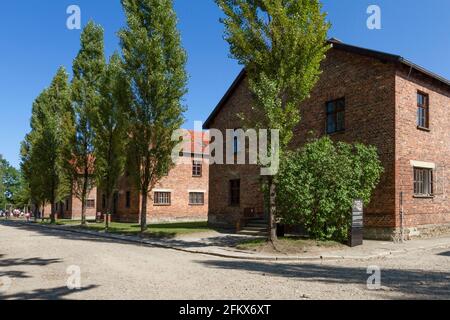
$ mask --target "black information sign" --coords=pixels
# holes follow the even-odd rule
[[[352,224],[349,237],[349,246],[352,247],[358,246],[363,244],[363,226],[364,228],[363,219],[363,207],[364,205],[362,200],[355,200],[353,204],[352,213]]]

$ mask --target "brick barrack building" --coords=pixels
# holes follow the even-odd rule
[[[332,38],[331,48],[322,64],[322,74],[309,99],[300,106],[302,119],[295,131],[293,147],[298,147],[305,143],[312,132],[317,137],[328,134],[335,140],[363,143],[376,146],[385,171],[369,205],[365,210],[365,238],[388,239],[399,235],[402,230],[410,238],[431,236],[450,231],[450,81],[406,60],[402,57],[348,45]],[[239,228],[250,218],[265,218],[263,200],[260,190],[259,168],[248,165],[221,165],[215,164],[210,166],[210,180],[209,221],[212,225]],[[246,76],[243,70],[206,122],[205,129],[215,128],[223,131],[241,127],[237,114],[242,113],[249,115],[252,98],[247,87]]]
[[[150,193],[147,210],[148,222],[196,221],[206,221],[208,210],[208,192],[209,164],[208,157],[204,157],[208,141],[208,135],[204,133],[195,133],[191,131],[192,142],[189,147],[185,147],[184,151],[196,151],[195,143],[202,145],[197,148],[201,151],[201,159],[191,157],[182,163],[175,165],[167,177],[163,178]],[[113,204],[112,221],[121,222],[138,222],[140,217],[141,196],[132,183],[130,175],[126,173],[120,178],[118,189],[114,196]],[[81,201],[72,195],[62,202],[55,205],[60,218],[77,220],[81,219]],[[91,192],[86,203],[87,208],[86,213],[88,219],[95,219],[97,214],[105,212],[106,204],[105,195],[95,187]],[[47,205],[44,215],[48,216],[51,208]]]

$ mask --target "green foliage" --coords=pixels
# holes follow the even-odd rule
[[[6,204],[20,204],[18,196],[19,191],[21,187],[20,173],[17,169],[13,167],[0,155],[0,209],[4,209]]]
[[[282,157],[292,138],[294,129],[300,121],[299,104],[310,96],[310,92],[320,77],[320,65],[329,47],[326,45],[328,26],[325,14],[321,12],[322,6],[319,0],[215,0],[227,16],[222,21],[225,26],[225,38],[230,45],[231,56],[237,59],[239,63],[245,66],[250,91],[253,95],[252,114],[248,115],[243,114],[239,115],[245,127],[259,129],[272,129],[279,130],[279,145],[272,145],[271,140],[268,145],[270,151],[274,147],[275,157]],[[276,189],[274,183],[276,177],[268,176],[264,188],[270,209],[270,230],[269,237],[272,241],[276,239],[275,206]]]
[[[351,211],[353,200],[362,199],[365,204],[369,204],[373,190],[377,185],[383,170],[375,147],[360,144],[334,143],[328,136],[306,144],[303,148],[297,151],[288,153],[282,161],[277,183],[277,206],[278,214],[286,224],[304,224],[310,236],[315,239],[326,240],[342,240],[346,239],[351,221]]]
[[[122,62],[120,56],[116,53],[111,57],[110,62],[103,75],[100,88],[101,100],[93,114],[93,120],[95,156],[95,162],[97,186],[105,193],[107,200],[107,209],[111,210],[110,206],[112,196],[117,187],[119,178],[123,173],[126,158],[125,155],[125,148],[128,135],[128,110],[131,99],[131,95],[126,76],[122,67]]]
[[[141,191],[143,198],[142,212],[146,212],[146,202],[147,195],[159,180],[167,174],[172,166],[171,153],[175,143],[171,138],[173,132],[183,124],[183,107],[180,101],[186,92],[187,76],[185,69],[186,59],[186,54],[182,47],[172,0],[122,0],[127,20],[128,27],[119,32],[124,60],[124,68],[129,78],[132,95],[132,101],[130,111],[130,129],[129,158],[130,172],[135,178],[137,188]],[[141,228],[146,229],[146,214],[141,214]]]
[[[249,87],[254,96],[255,109],[262,116],[245,119],[248,126],[275,129],[280,129],[280,146],[283,151],[288,145],[293,135],[292,131],[300,120],[299,104],[309,96],[310,92],[318,80],[320,73],[320,64],[329,48],[326,44],[328,25],[325,14],[321,12],[321,3],[317,0],[215,0],[227,16],[222,21],[226,27],[225,36],[230,45],[231,55],[244,65],[249,79]]]
[[[90,21],[84,29],[81,36],[81,47],[79,52],[73,63],[73,68],[72,91],[71,98],[73,110],[73,118],[68,117],[65,128],[65,139],[67,148],[63,154],[66,157],[64,162],[68,175],[73,183],[73,193],[82,203],[82,219],[85,224],[86,200],[87,196],[94,186],[94,173],[95,169],[94,164],[94,133],[92,120],[95,116],[95,112],[99,107],[102,100],[100,89],[106,64],[104,54],[103,29],[98,25]]]
[[[67,72],[61,67],[55,76],[49,88],[45,89],[38,97],[33,104],[31,123],[31,132],[26,136],[25,140],[22,144],[21,151],[22,162],[21,164],[23,180],[26,183],[20,191],[22,202],[32,200],[35,204],[54,203],[67,196],[68,191],[61,166],[61,155],[64,145],[64,121],[66,114],[70,109],[70,89]],[[56,210],[52,207],[52,219]]]

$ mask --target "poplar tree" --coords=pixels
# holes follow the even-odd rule
[[[45,168],[43,171],[43,162],[41,158],[39,158],[39,152],[34,150],[41,148],[43,139],[40,135],[42,131],[39,128],[45,120],[45,110],[48,99],[47,88],[37,97],[33,103],[31,121],[30,120],[31,131],[25,138],[21,145],[21,169],[24,175],[26,182],[30,189],[31,196],[35,211],[35,217],[37,217],[37,212],[42,208],[43,210],[48,200],[46,193],[46,183]]]
[[[172,166],[171,152],[175,144],[171,138],[173,132],[181,127],[184,121],[182,114],[184,110],[181,101],[186,91],[187,75],[185,70],[186,54],[181,45],[180,35],[177,29],[177,20],[172,0],[122,0],[127,20],[127,27],[119,32],[124,60],[124,66],[129,78],[132,95],[132,101],[130,111],[130,135],[129,152],[132,171],[137,189],[140,190],[142,201],[140,211],[141,232],[147,230],[147,203],[149,194],[160,179],[167,174]]]
[[[58,70],[49,87],[43,91],[33,104],[31,123],[31,131],[22,145],[22,166],[24,177],[30,188],[30,192],[35,201],[44,204],[47,202],[51,204],[51,222],[56,223],[56,203],[67,195],[67,190],[63,186],[63,172],[61,166],[61,156],[64,142],[63,135],[64,131],[63,120],[66,114],[70,109],[70,89],[67,72],[62,66]]]
[[[93,116],[101,101],[100,87],[105,66],[103,30],[100,26],[90,21],[83,30],[81,37],[81,48],[73,63],[73,68],[72,91],[71,97],[74,116],[74,122],[72,126],[69,123],[66,139],[66,143],[70,148],[63,154],[66,156],[65,163],[72,182],[72,186],[73,194],[81,201],[82,207],[82,225],[86,225],[86,210],[87,198],[94,187],[95,181],[94,150],[94,132],[92,122]]]
[[[101,100],[94,112],[93,120],[95,155],[95,162],[97,186],[104,193],[106,202],[106,211],[105,228],[108,229],[109,225],[109,215],[112,214],[113,200],[113,196],[117,188],[118,182],[120,177],[123,173],[126,159],[125,152],[126,142],[128,138],[128,110],[131,98],[128,82],[124,71],[122,67],[122,60],[116,52],[111,58],[102,78],[100,88]]]
[[[299,104],[307,98],[319,78],[320,72],[320,65],[328,48],[326,44],[328,25],[319,0],[215,0],[226,16],[222,21],[225,27],[225,39],[229,43],[231,55],[241,64],[245,67],[249,88],[253,95],[253,108],[258,116],[253,115],[244,119],[245,124],[254,128],[278,129],[280,134],[279,151],[280,157],[288,146],[293,136],[293,131],[300,121],[300,115]],[[269,192],[269,240],[276,241],[276,208],[275,204],[276,190],[276,174],[266,179],[266,185]],[[269,151],[271,145],[269,141]]]

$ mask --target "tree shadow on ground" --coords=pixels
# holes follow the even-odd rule
[[[249,261],[213,260],[207,261],[197,261],[207,267],[230,270],[244,270],[263,275],[275,276],[289,278],[293,278],[304,281],[316,282],[334,285],[339,285],[352,284],[361,285],[365,287],[369,276],[366,268],[333,266],[332,265],[310,264],[279,264]],[[381,285],[385,290],[399,293],[404,297],[410,299],[450,299],[450,272],[438,272],[415,270],[381,269]]]
[[[439,256],[450,257],[450,251],[446,251],[448,252],[443,252],[438,254]]]
[[[9,259],[3,259],[3,256],[0,256],[0,267],[21,266],[46,266],[51,264],[60,263],[63,261],[60,259],[45,259],[34,257],[36,258],[22,259],[13,258]]]
[[[44,236],[56,237],[62,239],[68,240],[87,241],[101,243],[118,243],[126,245],[131,245],[135,246],[140,244],[117,239],[101,237],[96,231],[89,231],[94,234],[81,233],[79,227],[72,231],[69,231],[55,228],[55,229],[39,225],[0,221],[0,225],[11,227],[26,231],[37,233]],[[252,239],[249,237],[245,237],[238,235],[225,234],[215,237],[208,237],[208,239],[199,241],[197,240],[187,240],[170,238],[143,238],[143,240],[152,241],[155,246],[158,246],[158,243],[163,246],[172,246],[178,248],[196,248],[216,246],[231,247],[242,241]],[[135,240],[139,239],[139,237],[125,234],[125,235]]]
[[[18,271],[0,271],[0,278],[3,277],[14,278],[19,279],[32,278],[25,273],[26,272]]]
[[[3,253],[0,257],[0,268],[5,268],[21,266],[34,266],[43,267],[48,265],[57,263],[61,263],[63,261],[60,259],[45,259],[36,257],[32,258],[25,259],[19,258],[11,258],[5,259]],[[0,270],[0,277],[6,277],[20,279],[31,278],[27,273],[22,271]]]
[[[121,243],[125,244],[134,245],[123,241],[112,239],[99,237],[98,235],[93,234],[93,235],[82,233],[48,228],[43,226],[30,224],[28,225],[20,223],[8,222],[0,221],[0,225],[8,227],[12,227],[21,230],[36,233],[43,236],[53,237],[61,239],[72,240],[84,241],[88,241],[100,243]]]
[[[16,293],[8,295],[2,295],[0,292],[0,299],[9,300],[63,300],[69,295],[77,293],[84,292],[94,289],[98,287],[97,285],[92,285],[76,290],[72,290],[67,287],[59,287],[47,289],[39,289],[29,292],[24,292]]]

